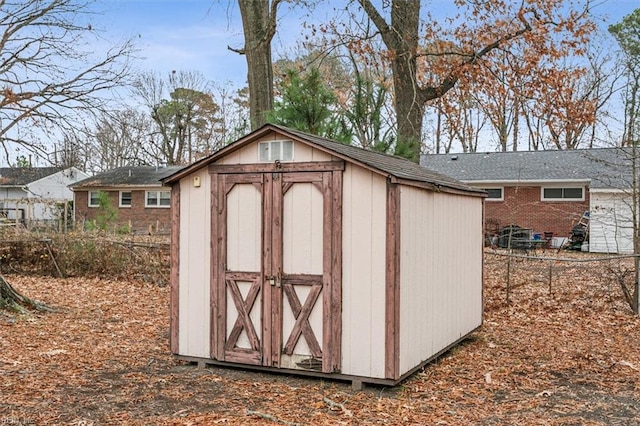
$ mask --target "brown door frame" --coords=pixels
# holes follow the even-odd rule
[[[211,238],[211,358],[226,361],[279,367],[281,351],[290,349],[301,335],[310,340],[307,316],[311,307],[304,301],[295,301],[293,285],[298,284],[310,285],[303,276],[285,277],[280,287],[268,285],[266,278],[276,276],[282,269],[282,208],[284,195],[294,183],[310,182],[319,189],[323,196],[323,263],[322,286],[323,321],[322,372],[339,372],[341,367],[342,303],[342,178],[344,162],[334,161],[329,162],[299,163],[280,164],[254,164],[209,166],[212,181],[211,190],[212,215]],[[263,222],[262,231],[262,271],[250,290],[260,292],[263,302],[260,335],[257,342],[249,335],[252,346],[257,343],[261,352],[258,360],[255,351],[239,356],[225,348],[226,334],[226,298],[227,286],[226,277],[226,196],[237,183],[250,183],[255,185],[261,193]],[[283,297],[287,297],[297,319],[293,331],[294,339],[284,343],[282,332],[282,315]],[[244,300],[239,307],[237,294],[235,300],[239,315],[236,330],[238,335],[246,325],[247,318],[244,311],[252,301]],[[318,348],[308,341],[312,351],[317,352]]]

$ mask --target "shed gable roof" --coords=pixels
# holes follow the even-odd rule
[[[24,186],[28,184],[54,174],[63,170],[62,167],[4,167],[0,169],[0,186]]]
[[[432,184],[438,187],[443,187],[467,192],[478,193],[479,191],[457,180],[438,172],[432,171],[406,159],[359,148],[282,126],[271,124],[267,124],[262,127],[213,154],[164,179],[164,183],[172,183],[189,173],[215,161],[227,154],[255,141],[270,132],[276,132],[289,138],[318,148],[351,163],[355,163],[385,175],[401,179]]]
[[[479,182],[544,182],[581,181],[590,182],[591,188],[627,188],[631,173],[631,153],[629,149],[619,148],[596,148],[598,149],[527,151],[444,154],[429,154],[421,156],[421,164],[426,167],[468,183]]]
[[[133,166],[131,167],[122,167],[113,169],[93,176],[77,182],[70,186],[73,189],[105,187],[124,187],[147,186],[161,186],[161,180],[185,167],[183,166],[168,166],[164,167],[146,166]]]

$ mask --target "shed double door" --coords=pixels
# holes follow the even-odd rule
[[[328,171],[312,171],[215,174],[217,195],[213,197],[217,216],[212,227],[215,239],[212,290],[212,357],[223,361],[263,366],[333,372],[339,371],[340,348],[341,274],[340,251],[341,222],[335,215],[341,216],[341,170]]]

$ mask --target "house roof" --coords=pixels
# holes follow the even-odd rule
[[[3,167],[0,170],[0,186],[9,186],[13,187],[18,186],[23,186],[56,173],[64,169],[60,167]]]
[[[215,153],[164,179],[164,183],[172,183],[189,173],[217,160],[217,159],[246,145],[261,137],[268,132],[275,131],[292,139],[313,145],[338,157],[361,165],[385,175],[407,180],[432,184],[436,186],[467,192],[478,193],[482,192],[457,180],[438,172],[432,171],[406,159],[363,149],[278,125],[266,124],[252,133],[223,148]]]
[[[133,166],[129,167],[122,167],[113,169],[93,176],[70,185],[71,189],[107,187],[129,187],[152,186],[161,186],[161,180],[185,167],[183,166],[168,166],[164,167],[146,166]]]
[[[429,154],[421,156],[421,166],[449,175],[466,183],[483,182],[553,182],[582,181],[590,183],[591,188],[608,188],[619,189],[628,188],[631,175],[631,165],[632,157],[630,149],[622,148],[600,148],[596,149],[572,150],[559,151],[555,150],[537,151],[471,153],[447,154]]]

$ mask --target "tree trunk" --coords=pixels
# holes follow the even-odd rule
[[[425,100],[423,94],[418,85],[417,76],[417,60],[416,56],[419,36],[420,0],[394,0],[391,5],[391,24],[389,25],[369,0],[358,0],[369,18],[376,26],[380,32],[385,45],[392,55],[392,66],[394,93],[394,107],[397,124],[397,137],[395,154],[418,162],[420,154]]]
[[[46,311],[51,311],[51,309],[45,305],[39,302],[22,295],[14,289],[8,281],[0,274],[0,310],[5,310],[22,313],[27,310]]]
[[[420,8],[421,0],[391,0],[391,24],[387,22],[370,0],[357,0],[369,18],[379,31],[385,45],[391,54],[395,102],[394,106],[397,124],[397,133],[396,154],[418,162],[420,157],[422,136],[422,123],[425,105],[427,102],[441,97],[455,86],[459,78],[459,70],[455,70],[444,76],[434,86],[426,86],[418,79],[417,52],[419,36]],[[517,18],[523,25],[497,38],[477,51],[467,52],[467,58],[457,67],[460,69],[473,64],[493,50],[504,46],[506,42],[515,39],[532,30],[524,15],[524,10]]]
[[[273,107],[273,74],[271,54],[271,42],[275,32],[277,7],[281,0],[265,0],[238,0],[239,7],[242,17],[245,44],[242,52],[246,57],[248,72],[249,103],[250,113],[251,129],[255,130],[266,122],[266,117]]]
[[[419,30],[420,0],[393,1],[391,13],[391,26],[394,30],[385,37],[385,44],[393,53],[392,71],[395,96],[394,102],[397,124],[397,137],[395,154],[409,159],[415,162],[419,162],[421,150],[422,134],[422,128],[425,106],[425,102],[417,84],[417,60],[416,56],[418,44]]]

